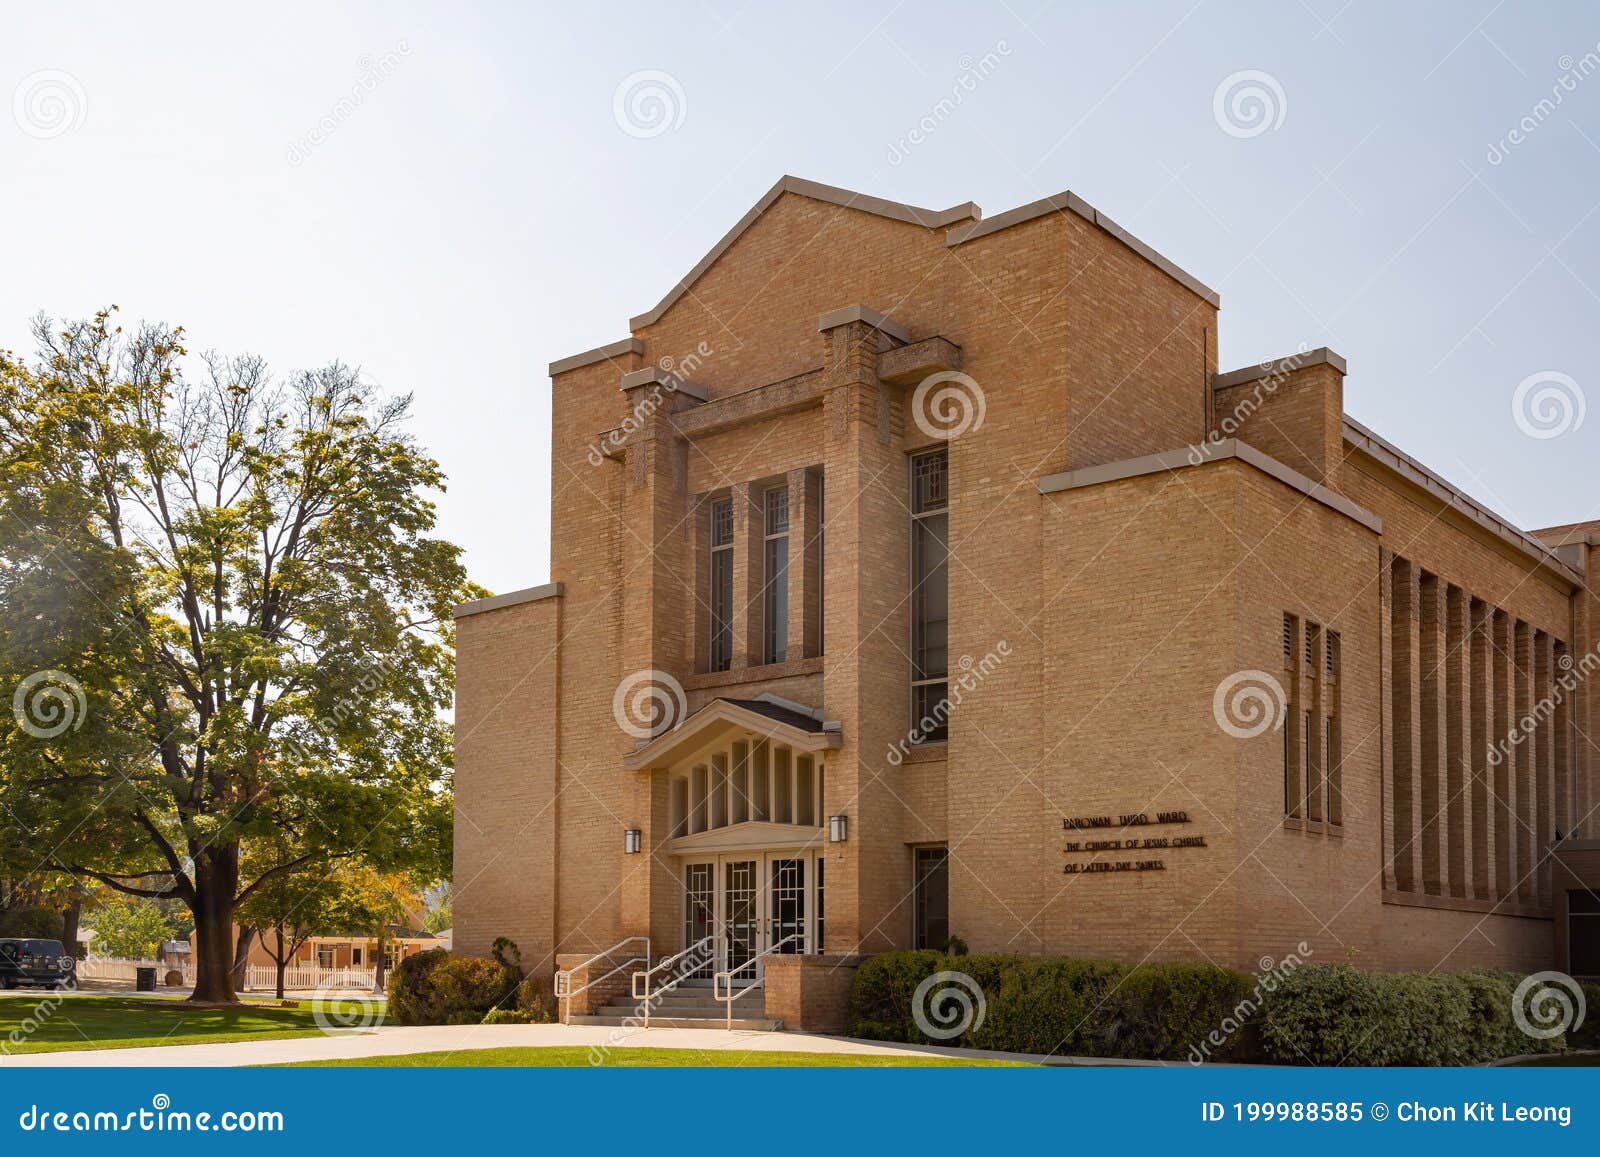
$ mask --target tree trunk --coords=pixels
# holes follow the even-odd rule
[[[196,983],[190,999],[197,1002],[218,1003],[238,1003],[233,980],[234,941],[232,925],[238,881],[238,844],[203,849],[195,856],[195,899],[191,909],[196,921]]]
[[[82,906],[82,899],[75,899],[63,909],[62,916],[63,922],[62,943],[69,954],[76,957],[79,950],[78,938]]]
[[[274,958],[276,966],[276,995],[278,1000],[282,1001],[285,997],[285,976],[289,954],[285,947],[282,924],[276,929],[277,947],[277,952]]]
[[[252,927],[241,926],[238,931],[238,936],[234,951],[233,972],[233,985],[236,993],[242,993],[247,987],[247,972],[250,947],[257,934],[257,930]]]
[[[374,992],[381,993],[385,991],[386,981],[386,956],[384,952],[386,928],[384,924],[380,922],[377,932],[374,972],[375,977]]]

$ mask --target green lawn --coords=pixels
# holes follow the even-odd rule
[[[1013,1065],[1017,1062],[953,1059],[930,1056],[898,1056],[756,1051],[727,1049],[709,1050],[626,1047],[611,1048],[602,1065],[594,1065],[590,1047],[525,1047],[429,1052],[394,1056],[302,1063],[272,1067],[956,1067]]]
[[[248,1005],[233,1009],[194,1009],[181,1006],[178,998],[136,998],[74,994],[61,998],[46,990],[20,990],[0,995],[0,1056],[54,1051],[233,1042],[318,1035],[322,1030],[316,1025],[309,998],[298,1009]]]

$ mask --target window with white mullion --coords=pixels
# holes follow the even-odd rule
[[[763,622],[764,628],[763,663],[778,663],[786,661],[788,628],[789,492],[785,485],[766,490],[763,497]]]
[[[943,447],[911,458],[911,738],[916,743],[941,742],[947,738],[948,612],[948,451]]]
[[[731,499],[722,499],[712,503],[710,509],[710,553],[709,566],[710,600],[710,633],[708,655],[710,671],[725,671],[731,667],[733,642],[733,508]]]

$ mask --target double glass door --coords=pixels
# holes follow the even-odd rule
[[[709,976],[718,971],[730,971],[740,980],[753,981],[762,976],[762,953],[799,954],[821,952],[824,929],[824,857],[810,852],[740,853],[688,860],[683,864],[684,904],[684,949],[710,938],[710,949],[696,975]]]

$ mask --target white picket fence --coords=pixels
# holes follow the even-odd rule
[[[339,989],[370,993],[375,984],[375,970],[359,968],[325,968],[315,965],[294,965],[285,970],[285,991],[301,992]],[[92,956],[79,962],[77,972],[80,979],[134,983],[137,969],[141,967],[156,968],[158,984],[163,984],[168,972],[174,969],[182,973],[182,984],[191,985],[196,981],[194,963],[166,964],[157,961]],[[246,991],[276,991],[276,969],[273,965],[247,965],[244,986]]]
[[[324,968],[314,965],[295,965],[286,969],[284,979],[285,991],[306,991],[339,989],[366,992],[373,991],[376,975],[372,969],[356,968]],[[248,965],[246,971],[245,988],[251,991],[262,990],[275,991],[276,979],[276,967],[271,965]]]
[[[79,978],[87,980],[124,981],[131,983],[136,980],[136,969],[143,967],[156,969],[158,984],[169,970],[176,967],[181,971],[186,971],[186,982],[193,982],[192,966],[168,965],[152,959],[137,959],[91,956],[78,962],[76,971]]]

